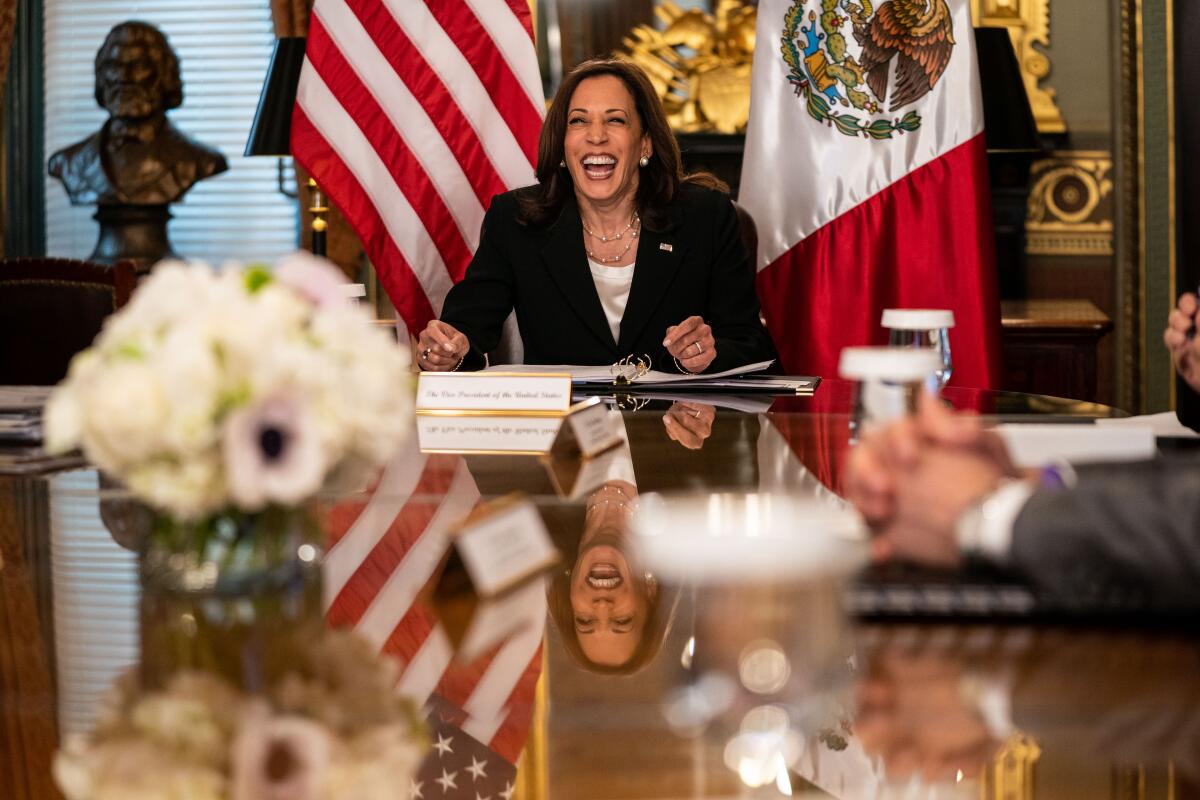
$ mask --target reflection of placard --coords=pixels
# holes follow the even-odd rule
[[[504,500],[495,502],[488,511],[469,520],[457,534],[455,547],[461,557],[476,593],[482,597],[494,596],[511,588],[526,578],[543,570],[557,561],[558,556],[536,507],[528,500]]]
[[[580,455],[566,458],[543,457],[542,461],[558,494],[565,499],[576,500],[598,488],[607,480],[614,462],[619,459],[631,459],[628,447],[613,447],[593,458],[587,458]]]
[[[542,454],[549,450],[562,423],[560,417],[462,416],[455,417],[425,415],[417,417],[418,444],[423,453],[488,453],[526,455]]]
[[[518,496],[511,496],[480,507],[453,534],[453,545],[433,586],[430,599],[435,612],[455,649],[457,659],[470,661],[523,627],[542,623],[545,613],[544,585],[540,575],[559,560],[536,506]]]
[[[612,423],[612,418],[608,409],[601,398],[593,397],[572,407],[569,414],[558,432],[551,449],[552,455],[558,459],[580,456],[591,457],[615,446],[622,440]]]
[[[567,373],[538,373],[526,374],[499,372],[473,373],[448,373],[422,372],[419,377],[416,408],[418,413],[463,412],[563,413],[570,407],[571,393],[571,376]]]

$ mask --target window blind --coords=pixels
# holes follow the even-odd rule
[[[51,558],[58,697],[58,718],[61,735],[85,733],[91,728],[115,677],[139,659],[138,609],[140,604],[136,555],[118,546],[100,519],[97,472],[80,469],[53,477],[50,481]]]
[[[149,22],[164,32],[179,57],[184,87],[184,104],[168,114],[175,125],[192,137],[221,151],[229,163],[229,171],[196,184],[179,203],[173,204],[169,233],[175,251],[185,257],[219,263],[228,260],[273,260],[297,247],[298,206],[278,191],[276,159],[242,156],[274,43],[269,4],[266,0],[210,0],[200,3],[167,0],[44,0],[45,84],[45,153],[49,155],[94,133],[108,116],[94,100],[94,58],[111,26],[131,19]],[[91,253],[99,233],[92,206],[71,206],[61,183],[47,175],[46,206],[48,255],[83,258]]]

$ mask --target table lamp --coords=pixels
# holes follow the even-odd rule
[[[298,82],[305,54],[306,39],[302,37],[285,37],[278,39],[270,62],[245,150],[244,156],[272,156],[280,158],[290,156],[290,129]],[[325,214],[329,211],[324,196],[315,181],[310,176],[308,183],[310,202],[309,210],[312,216],[312,233],[311,250],[315,255],[326,256],[327,223]]]

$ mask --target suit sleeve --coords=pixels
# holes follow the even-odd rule
[[[1200,432],[1200,394],[1195,391],[1181,378],[1177,378],[1178,385],[1177,396],[1177,416],[1181,424]]]
[[[501,339],[503,324],[513,309],[515,283],[512,264],[505,254],[503,239],[507,227],[515,224],[511,198],[499,195],[494,198],[482,224],[479,245],[462,280],[451,289],[445,300],[440,319],[465,334],[472,348],[463,363],[463,370],[481,370],[486,364],[485,354],[495,350]]]
[[[718,355],[705,372],[718,372],[749,364],[778,358],[770,337],[760,319],[760,308],[756,292],[754,269],[742,244],[737,216],[729,197],[714,191],[715,203],[712,250],[713,258],[709,296],[709,314],[705,321],[712,327]]]
[[[1176,457],[1137,464],[1096,465],[1078,469],[1078,484],[1072,490],[1035,492],[1017,518],[1013,532],[1013,564],[1041,590],[1069,604],[1148,605],[1167,608],[1194,605],[1200,600],[1200,459]]]

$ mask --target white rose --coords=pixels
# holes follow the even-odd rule
[[[228,503],[215,452],[190,458],[180,463],[152,462],[136,466],[122,477],[131,491],[154,507],[166,510],[183,519],[193,519],[215,511]]]
[[[48,400],[44,414],[44,426],[45,448],[48,453],[55,454],[66,452],[78,446],[82,433],[83,417],[78,400],[73,390],[68,386],[62,386],[54,391]]]
[[[115,472],[127,465],[139,463],[159,451],[162,446],[162,429],[168,415],[168,404],[163,388],[154,372],[144,362],[123,360],[112,364],[82,387],[78,400],[82,407],[84,449],[90,459],[99,467]]]

